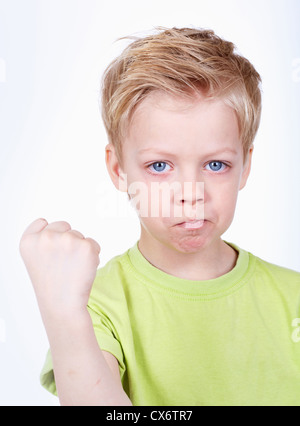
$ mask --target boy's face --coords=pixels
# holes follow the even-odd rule
[[[117,188],[123,181],[123,190],[127,191],[139,213],[141,225],[141,233],[140,244],[155,248],[159,244],[183,253],[194,253],[209,246],[219,244],[221,235],[227,230],[233,219],[238,192],[245,184],[250,170],[252,148],[244,163],[243,150],[239,135],[238,123],[234,111],[221,100],[206,100],[199,94],[192,100],[176,98],[161,92],[153,92],[139,105],[134,113],[129,133],[123,143],[122,156],[122,170],[118,163],[113,147],[108,144],[107,151],[107,163],[110,174]]]

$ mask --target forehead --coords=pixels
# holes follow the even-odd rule
[[[144,113],[148,114],[150,110],[154,112],[156,110],[163,110],[167,112],[174,113],[187,113],[193,108],[203,102],[208,102],[208,98],[207,98],[200,92],[194,92],[190,91],[182,94],[182,95],[165,92],[161,90],[155,90],[150,92],[143,101],[139,103],[135,110],[133,115],[133,119],[137,118]]]
[[[200,92],[184,96],[172,95],[159,91],[154,91],[147,96],[137,107],[132,117],[128,134],[124,142],[124,152],[126,149],[136,149],[162,147],[170,148],[171,144],[174,150],[181,145],[186,149],[201,149],[209,145],[211,149],[217,144],[219,149],[223,143],[235,145],[241,145],[239,134],[238,121],[235,111],[220,98],[210,99],[201,94]]]

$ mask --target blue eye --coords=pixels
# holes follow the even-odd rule
[[[149,166],[150,170],[154,171],[158,173],[164,172],[166,168],[168,165],[167,163],[163,162],[156,162],[154,163]]]
[[[205,167],[206,169],[214,172],[219,172],[224,170],[225,167],[226,169],[226,164],[222,163],[224,162],[216,161],[212,161]],[[209,166],[209,169],[208,168]]]

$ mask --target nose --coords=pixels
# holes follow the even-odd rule
[[[176,205],[180,208],[184,217],[191,219],[204,219],[204,182],[192,181],[185,181],[181,186],[181,191],[178,191],[175,201]]]
[[[184,182],[182,195],[181,200],[182,203],[189,203],[193,205],[195,203],[204,201],[204,182]]]
[[[177,202],[181,203],[187,203],[193,205],[198,202],[203,202],[204,200],[204,182],[200,181],[195,182],[193,181],[185,181],[179,186],[179,190],[177,194]]]

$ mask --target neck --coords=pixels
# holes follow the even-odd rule
[[[143,255],[152,265],[166,273],[183,279],[192,280],[210,280],[224,275],[234,268],[237,260],[238,254],[233,248],[224,242],[221,238],[213,242],[208,246],[194,253],[183,253],[153,238],[148,238],[142,231],[138,246]]]

